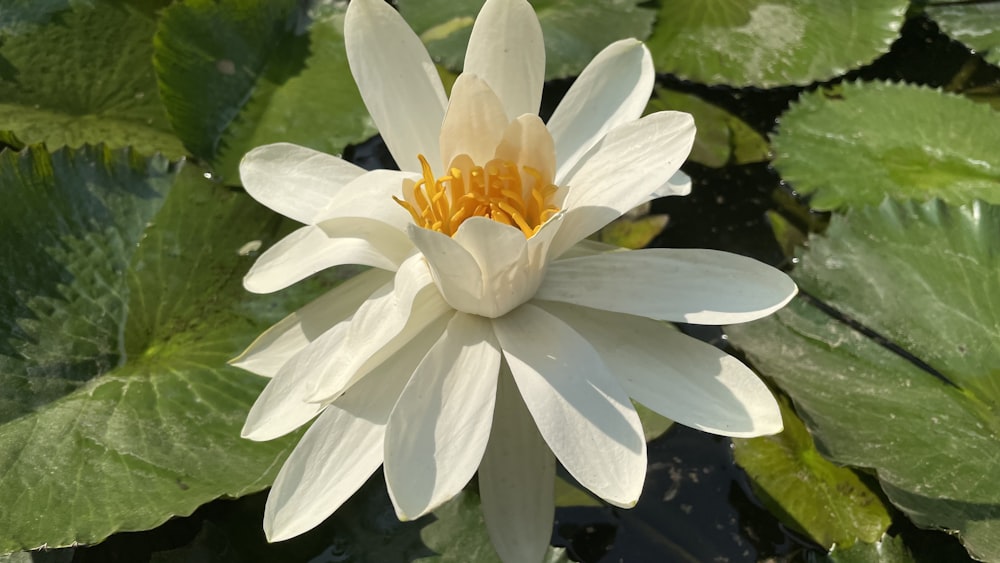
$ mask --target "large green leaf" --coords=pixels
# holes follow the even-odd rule
[[[994,2],[977,4],[969,3],[965,4],[953,3],[941,5],[930,5],[925,8],[927,14],[936,21],[945,33],[979,52],[991,64],[1000,64],[1000,8],[1000,3]]]
[[[220,176],[235,180],[238,162],[249,149],[259,145],[281,141],[292,142],[336,155],[348,144],[373,136],[375,130],[348,68],[342,35],[343,5],[314,14],[306,32],[299,28],[307,17],[293,0],[187,0],[165,9],[156,34],[154,60],[161,93],[175,130],[192,153],[214,163]]]
[[[241,193],[212,185],[195,166],[171,166],[162,156],[146,160],[133,152],[88,146],[77,150],[62,149],[51,154],[38,147],[0,154],[0,264],[0,490],[0,551],[95,542],[118,530],[148,529],[177,514],[187,514],[204,502],[223,495],[239,495],[268,486],[292,442],[284,440],[261,444],[240,439],[239,431],[246,413],[265,380],[225,364],[259,332],[285,313],[321,281],[276,298],[249,295],[241,288],[241,278],[254,258],[241,251],[249,240],[270,244],[284,229],[282,220]]]
[[[731,164],[738,165],[766,161],[771,156],[768,141],[745,122],[722,108],[693,95],[657,87],[654,96],[647,106],[646,113],[668,110],[687,112],[693,116],[697,127],[696,137],[688,160],[711,167],[719,168]]]
[[[648,43],[658,71],[676,74],[683,78],[710,84],[770,87],[827,80],[871,61],[887,51],[897,36],[908,2],[903,0],[711,0],[662,0],[659,18]]]
[[[835,216],[825,236],[814,236],[793,276],[804,290],[910,355],[899,354],[868,333],[831,319],[827,312],[800,298],[768,320],[729,328],[733,341],[746,350],[751,361],[789,393],[817,436],[819,447],[836,462],[875,469],[886,495],[920,526],[955,530],[974,557],[1000,560],[1000,345],[1000,299],[1000,207],[979,202],[953,208],[937,200],[925,203],[891,203],[852,210],[845,216]]]
[[[630,37],[642,39],[649,35],[655,15],[655,11],[640,6],[643,0],[532,0],[542,28],[546,51],[546,79],[555,79],[579,74],[589,61],[607,45],[617,40]],[[461,70],[472,26],[484,0],[398,0],[399,11],[421,37],[433,57],[452,70]]]
[[[66,145],[73,147],[100,142],[115,147],[132,146],[144,152],[162,151],[172,157],[183,155],[185,150],[171,129],[158,95],[151,59],[155,22],[130,8],[100,2],[96,8],[81,7],[61,13],[58,20],[6,39],[0,47],[0,124],[26,143],[45,142],[50,148]]]
[[[878,204],[885,196],[914,198],[924,200],[936,197],[952,203],[962,203],[978,198],[994,203],[1000,202],[1000,114],[988,106],[954,95],[923,87],[894,83],[846,83],[835,87],[805,94],[782,116],[778,133],[773,142],[776,155],[774,165],[785,179],[798,191],[814,195],[810,205],[818,209],[829,209],[847,205]]]
[[[788,405],[786,399],[781,401],[784,430],[780,434],[749,439],[733,439],[735,459],[749,474],[754,488],[766,506],[787,525],[805,534],[827,549],[845,549],[859,542],[871,544],[878,542],[886,532],[891,522],[887,509],[876,493],[851,470],[834,464],[820,456],[805,426]]]

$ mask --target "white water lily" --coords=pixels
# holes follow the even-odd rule
[[[538,20],[526,0],[487,0],[474,25],[462,73],[448,99],[424,46],[396,12],[381,0],[352,0],[346,13],[345,36],[350,65],[366,104],[401,171],[365,171],[341,159],[285,143],[251,150],[240,165],[244,186],[256,200],[306,225],[265,251],[245,278],[245,287],[254,292],[277,291],[327,267],[348,263],[373,266],[267,330],[234,364],[271,379],[248,415],[243,435],[254,440],[273,440],[316,418],[282,468],[268,498],[264,526],[270,541],[287,539],[315,527],[347,500],[381,465],[398,517],[419,518],[457,494],[478,471],[483,510],[492,540],[504,561],[541,560],[551,533],[556,458],[583,485],[614,506],[634,506],[646,475],[646,444],[631,397],[679,423],[727,436],[755,436],[781,431],[779,408],[763,383],[739,361],[658,321],[724,324],[756,320],[784,306],[797,290],[787,275],[750,259],[718,251],[657,249],[611,252],[581,240],[628,210],[656,196],[687,194],[691,184],[677,171],[693,144],[694,123],[687,113],[661,112],[640,118],[654,84],[650,54],[640,42],[626,39],[608,46],[585,68],[546,125],[538,116],[544,73],[544,52]]]

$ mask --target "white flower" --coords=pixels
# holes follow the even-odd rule
[[[346,501],[381,465],[399,518],[418,518],[458,493],[477,472],[486,522],[499,554],[506,561],[540,560],[548,543],[553,515],[553,481],[556,458],[582,484],[614,506],[632,507],[639,497],[646,471],[646,442],[631,397],[679,423],[727,436],[756,436],[781,430],[779,409],[765,386],[748,368],[715,348],[667,328],[660,320],[722,325],[761,318],[783,306],[797,290],[787,276],[753,260],[717,251],[654,249],[611,253],[581,240],[628,210],[658,195],[687,194],[691,183],[675,173],[692,146],[695,126],[687,113],[663,112],[639,118],[652,90],[654,74],[648,50],[635,39],[608,46],[588,65],[546,125],[537,117],[544,75],[544,52],[538,20],[526,0],[488,0],[475,23],[462,73],[447,100],[434,66],[418,38],[383,0],[352,0],[346,16],[345,36],[350,65],[366,104],[402,171],[365,171],[338,158],[284,143],[251,150],[240,166],[245,188],[260,202],[306,225],[265,251],[245,278],[245,287],[254,292],[277,291],[327,267],[346,263],[374,266],[270,328],[234,364],[272,378],[250,412],[242,435],[258,441],[279,437],[317,417],[279,473],[268,500],[264,526],[270,540],[282,540],[312,529]]]

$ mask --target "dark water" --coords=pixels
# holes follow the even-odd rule
[[[733,462],[730,440],[676,426],[649,445],[649,473],[644,493],[637,507],[629,511],[606,507],[565,508],[557,511],[552,544],[565,547],[575,560],[590,562],[773,562],[825,560],[823,550],[784,527],[754,499],[745,474]],[[202,507],[190,517],[173,519],[153,531],[117,534],[100,545],[39,555],[36,560],[87,563],[186,562],[310,562],[359,561],[367,558],[348,553],[343,525],[330,522],[297,539],[277,545],[267,545],[259,528],[266,492],[235,500],[219,500]],[[740,253],[779,266],[787,261],[773,237],[764,213],[776,208],[803,230],[823,217],[810,216],[806,204],[765,164],[710,169],[691,163],[684,168],[696,180],[692,196],[656,201],[653,212],[670,214],[670,223],[652,246],[714,248]],[[1000,83],[1000,73],[942,34],[924,17],[909,20],[891,52],[866,68],[850,73],[845,79],[885,79],[948,87],[961,72],[964,87]],[[733,112],[763,134],[772,133],[778,116],[804,89],[740,90],[691,84],[669,77],[661,77],[662,85],[694,93]],[[929,561],[961,561],[962,550],[954,539],[944,534],[916,530],[899,517],[892,532],[902,536]],[[392,522],[376,509],[363,509],[359,517],[387,537],[395,537],[407,559],[426,554],[410,529]],[[346,155],[367,168],[391,166],[391,159],[378,139],[348,150]],[[563,80],[547,89],[545,106],[550,110],[569,84]],[[717,329],[684,328],[688,333],[724,346]],[[374,481],[368,488],[382,486]]]

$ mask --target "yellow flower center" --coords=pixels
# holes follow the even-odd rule
[[[485,217],[501,223],[519,228],[528,239],[537,233],[543,223],[560,210],[551,202],[558,188],[547,181],[539,171],[527,166],[522,167],[523,175],[514,162],[500,159],[491,160],[483,166],[476,166],[468,156],[462,155],[454,159],[447,175],[436,179],[424,155],[418,155],[423,171],[423,178],[416,183],[404,182],[404,200],[394,197],[395,201],[409,212],[418,226],[453,236],[462,222],[471,217]],[[526,186],[525,177],[530,178],[530,186]]]

